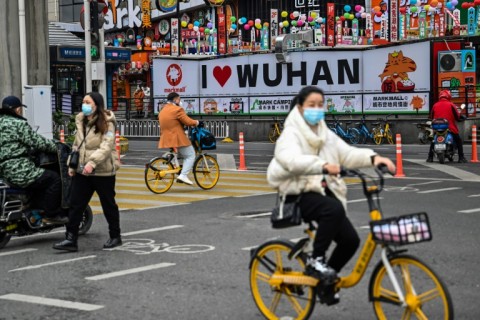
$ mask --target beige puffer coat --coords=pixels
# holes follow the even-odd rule
[[[108,125],[108,130],[104,135],[101,132],[95,133],[95,127],[93,127],[96,120],[96,116],[87,122],[86,128],[84,128],[84,123],[85,115],[81,112],[76,117],[76,130],[75,140],[73,144],[73,148],[78,150],[80,154],[78,173],[82,173],[83,167],[88,164],[92,166],[95,169],[91,175],[100,176],[114,176],[120,165],[117,153],[115,149],[115,136],[116,120],[112,111],[105,111],[106,120]],[[83,143],[84,137],[85,133],[87,133],[87,137]]]

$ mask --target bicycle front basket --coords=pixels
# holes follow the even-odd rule
[[[404,245],[427,241],[431,241],[432,237],[428,216],[424,211],[420,213],[417,213],[399,216],[370,222],[370,227],[373,238],[377,243],[395,245]]]

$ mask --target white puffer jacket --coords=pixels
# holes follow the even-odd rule
[[[296,195],[302,192],[317,192],[325,195],[325,191],[320,181],[325,177],[328,187],[342,203],[346,210],[346,202],[347,186],[342,178],[330,175],[325,175],[321,172],[325,163],[338,164],[349,169],[353,169],[372,166],[372,156],[376,154],[373,150],[357,148],[349,145],[329,129],[324,121],[320,121],[317,134],[308,126],[296,106],[287,117],[283,131],[276,143],[274,157],[270,163],[267,172],[267,180],[272,187],[278,190],[280,194]]]

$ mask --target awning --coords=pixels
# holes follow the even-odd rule
[[[49,46],[61,46],[59,45],[67,46],[78,46],[85,47],[85,41],[72,33],[57,25],[53,22],[49,22]]]

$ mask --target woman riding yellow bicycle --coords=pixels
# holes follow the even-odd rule
[[[309,86],[300,90],[299,94],[294,99],[295,106],[289,114],[285,122],[284,130],[277,142],[273,159],[268,167],[267,178],[270,185],[278,190],[281,195],[286,195],[286,202],[296,201],[299,196],[299,203],[303,219],[308,222],[315,221],[318,225],[311,259],[307,260],[308,271],[314,276],[321,280],[323,284],[327,284],[320,293],[320,298],[329,305],[338,302],[338,298],[333,291],[333,285],[337,278],[337,274],[346,264],[355,253],[360,243],[357,233],[346,215],[346,185],[342,178],[338,176],[341,165],[350,168],[358,168],[376,166],[382,164],[386,165],[391,172],[395,172],[395,166],[390,159],[377,155],[373,150],[356,148],[349,145],[329,130],[324,120],[325,111],[323,91],[316,86]],[[327,263],[325,254],[332,241],[338,243]],[[324,170],[329,175],[323,175]]]

